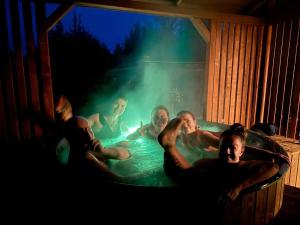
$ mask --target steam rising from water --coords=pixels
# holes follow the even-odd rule
[[[139,63],[133,66],[130,64],[125,64],[110,71],[108,75],[110,81],[104,85],[102,84],[97,93],[91,93],[87,103],[81,111],[83,115],[87,116],[97,112],[102,112],[110,108],[110,103],[116,96],[123,95],[128,98],[128,105],[123,117],[129,126],[139,126],[141,120],[145,124],[150,122],[150,115],[153,108],[159,105],[164,105],[169,109],[170,117],[174,117],[180,110],[188,110],[193,112],[198,119],[202,119],[203,105],[204,67],[204,60],[202,56],[195,56],[195,48],[200,46],[201,51],[201,55],[205,55],[205,47],[201,41],[200,34],[198,38],[189,39],[189,35],[183,36],[181,32],[187,31],[182,26],[188,22],[183,19],[179,19],[176,23],[173,23],[174,29],[173,35],[166,35],[159,38],[156,43],[146,35],[142,39],[144,43],[137,45],[142,47],[136,53],[140,58]],[[178,48],[180,46],[179,40],[189,45],[182,45],[187,48]],[[177,48],[173,49],[171,45],[176,43]],[[157,28],[159,33],[165,33]],[[178,36],[178,40],[173,39]]]

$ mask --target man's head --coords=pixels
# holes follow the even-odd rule
[[[58,99],[58,100],[55,105],[55,110],[56,114],[60,120],[64,121],[64,122],[68,120],[69,118],[73,116],[72,112],[72,108],[71,104],[67,98],[63,95]]]
[[[166,126],[169,121],[169,114],[168,110],[165,106],[159,105],[160,106],[155,107],[151,113],[151,122],[154,127],[162,131]]]
[[[116,99],[115,100],[112,105],[112,111],[113,115],[120,116],[123,114],[126,109],[128,101],[124,96],[120,96]]]
[[[245,148],[245,136],[244,127],[240,124],[234,124],[227,130],[223,132],[220,138],[220,147],[219,145],[220,150],[219,154],[220,158],[227,162],[228,163],[237,163],[240,161],[240,157],[243,155]]]

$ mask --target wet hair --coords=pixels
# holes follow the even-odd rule
[[[189,114],[195,121],[196,119],[195,115],[191,112],[186,110],[182,110],[184,111],[181,111],[177,113],[177,117],[179,117],[185,114]]]
[[[229,129],[225,130],[221,135],[221,138],[230,137],[239,137],[241,140],[243,145],[245,145],[246,136],[245,131],[245,129],[243,125],[239,123],[235,123],[231,125]]]
[[[157,106],[152,110],[151,115],[151,119],[153,117],[154,113],[155,113],[160,110],[162,110],[166,111],[168,118],[169,120],[170,118],[168,109],[164,106],[163,105],[159,105]]]

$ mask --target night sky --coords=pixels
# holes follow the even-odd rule
[[[73,13],[75,12],[81,16],[82,23],[86,30],[99,40],[105,44],[112,52],[118,43],[122,44],[128,34],[135,23],[140,22],[142,23],[148,20],[154,20],[157,16],[150,15],[137,13],[133,13],[122,11],[118,11],[102,9],[98,8],[86,7],[79,7],[77,6],[72,9],[62,20],[65,29],[71,28]],[[46,11],[49,16],[59,5],[53,4],[47,4]]]

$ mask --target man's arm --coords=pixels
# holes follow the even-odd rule
[[[88,163],[90,167],[91,167],[100,173],[98,174],[105,177],[103,178],[112,179],[116,181],[121,181],[122,179],[121,177],[111,172],[105,163],[100,160],[95,156],[95,152],[91,151],[88,151],[86,157]]]
[[[246,151],[251,153],[255,153],[263,155],[267,157],[271,160],[283,160],[288,164],[290,165],[290,161],[288,157],[280,153],[273,152],[269,150],[264,149],[252,146],[246,145]]]
[[[236,199],[240,192],[241,191],[253,185],[261,182],[270,178],[275,175],[278,171],[279,169],[278,165],[273,163],[274,162],[269,162],[261,161],[252,160],[244,162],[240,169],[241,174],[244,173],[248,176],[242,179],[238,182],[238,183],[233,189],[227,193],[228,197],[233,200]]]
[[[99,140],[95,139],[91,140],[90,149],[97,158],[101,160],[112,159],[119,159],[121,160],[126,159],[130,157],[130,153],[129,152],[125,147],[119,146],[112,147],[106,148],[102,146]]]

